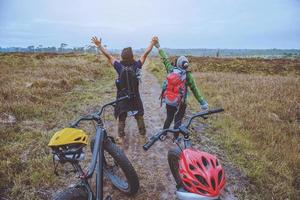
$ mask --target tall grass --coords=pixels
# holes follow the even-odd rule
[[[54,191],[64,182],[53,174],[53,170],[51,154],[47,145],[51,137],[56,130],[65,126],[88,107],[100,104],[103,99],[103,93],[106,97],[110,97],[110,93],[105,93],[112,90],[114,76],[113,69],[102,59],[93,55],[83,55],[69,54],[65,55],[45,54],[0,54],[0,115],[1,119],[0,124],[0,197],[8,199],[49,199]],[[14,116],[17,122],[6,123],[6,116]]]
[[[222,105],[227,112],[219,117],[217,121],[213,121],[214,125],[220,128],[218,134],[213,133],[212,137],[225,147],[232,159],[243,168],[253,184],[257,187],[257,192],[265,199],[296,199],[299,195],[299,189],[300,159],[299,155],[300,149],[300,126],[299,122],[300,114],[300,78],[293,76],[284,77],[280,76],[267,76],[223,73],[205,73],[196,75],[198,83],[202,85],[204,91],[211,105]]]
[[[217,128],[217,132],[207,131],[206,134],[217,144],[225,149],[230,159],[246,173],[254,187],[249,189],[253,195],[251,199],[298,199],[300,195],[300,125],[299,121],[300,117],[300,60],[292,60],[234,59],[199,58],[193,57],[191,58],[193,74],[204,95],[207,99],[211,107],[224,107],[226,112],[210,122]],[[164,76],[164,70],[160,61],[156,60],[153,64],[150,69],[161,81]],[[192,97],[189,105],[198,109],[198,105]]]

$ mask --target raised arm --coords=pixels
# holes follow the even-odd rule
[[[93,37],[92,38],[92,43],[94,43],[96,47],[100,50],[109,61],[111,65],[114,65],[114,61],[115,63],[116,59],[102,46],[101,41],[101,37],[100,40],[95,36]]]
[[[154,41],[152,40],[150,44],[147,48],[145,52],[144,52],[140,58],[141,63],[144,64],[147,57],[152,50],[154,45]]]
[[[164,66],[165,66],[167,72],[168,74],[171,70],[172,72],[173,67],[167,54],[164,50],[160,48],[159,40],[158,37],[153,37],[152,41],[154,41],[154,44],[157,49],[158,49],[160,57],[162,58]]]
[[[167,73],[171,73],[169,72],[172,71],[173,67],[169,58],[165,51],[162,49],[158,48],[159,50],[159,54],[161,57],[163,61],[163,63],[166,69]]]

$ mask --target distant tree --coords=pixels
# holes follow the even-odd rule
[[[219,53],[220,55],[219,48],[216,54],[216,57],[219,57]]]
[[[30,52],[34,52],[34,50],[35,50],[33,45],[31,45],[27,47],[27,51]]]
[[[86,51],[89,53],[96,53],[97,51],[96,47],[93,45],[89,45],[86,47]]]
[[[60,52],[64,52],[64,48],[68,46],[67,44],[63,43],[61,43],[59,50]]]
[[[85,49],[84,47],[75,47],[71,50],[74,52],[80,53],[84,53]]]
[[[39,46],[35,49],[39,52],[43,52],[43,45],[39,44],[41,45],[37,45]]]

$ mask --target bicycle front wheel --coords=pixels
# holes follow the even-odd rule
[[[169,166],[171,170],[173,176],[177,184],[177,186],[181,186],[182,184],[182,182],[179,173],[179,162],[181,153],[182,153],[180,148],[176,147],[177,148],[173,148],[168,151],[168,160]]]
[[[107,176],[114,186],[120,190],[128,195],[132,195],[136,194],[139,188],[139,180],[136,171],[123,151],[119,148],[108,138],[106,139],[105,139],[103,144],[104,150],[104,174]],[[91,142],[91,148],[93,151],[94,142],[94,138]]]

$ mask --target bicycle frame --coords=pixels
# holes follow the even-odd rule
[[[84,173],[79,163],[79,161],[72,163],[73,166],[78,173],[81,180],[78,184],[79,185],[83,185],[86,189],[88,192],[88,199],[91,200],[95,199],[98,200],[102,200],[103,198],[103,178],[104,178],[103,174],[104,154],[103,143],[107,136],[106,130],[103,128],[103,124],[101,123],[97,123],[96,127],[96,131],[95,144],[93,150],[92,160],[87,173]],[[89,179],[92,178],[95,171],[96,171],[96,196],[93,192],[89,183],[88,182]]]
[[[95,199],[96,200],[103,200],[103,178],[104,151],[103,144],[105,139],[108,138],[107,133],[104,127],[101,117],[100,117],[105,107],[110,106],[108,105],[113,105],[118,102],[130,98],[127,96],[125,96],[113,102],[104,105],[99,112],[93,115],[86,117],[82,117],[71,125],[71,127],[77,127],[80,121],[85,120],[92,120],[96,121],[96,128],[95,143],[93,149],[93,151],[92,160],[87,173],[84,173],[78,161],[73,162],[75,163],[71,163],[75,169],[79,174],[79,176],[81,180],[79,184],[77,185],[82,185],[87,189],[88,193],[88,199],[91,200]],[[96,169],[96,194],[95,196],[88,181],[92,177]]]

